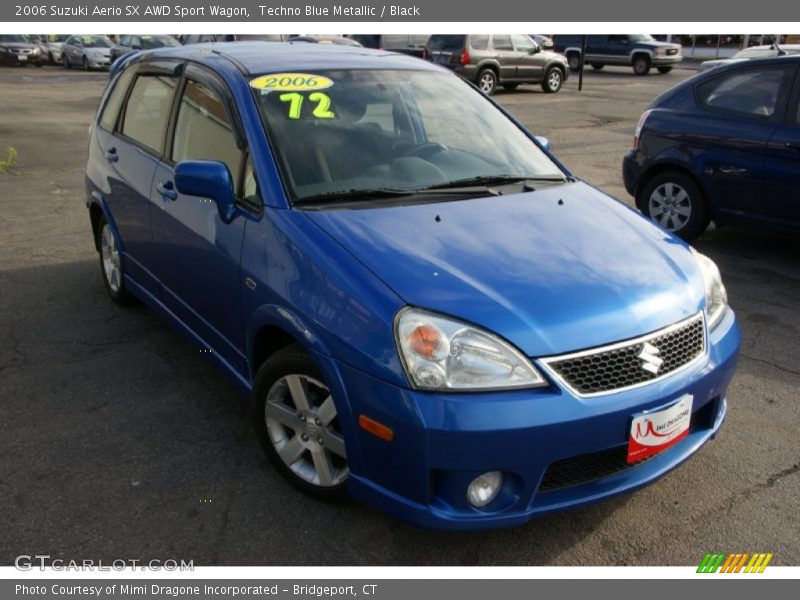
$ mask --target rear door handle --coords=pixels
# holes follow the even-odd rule
[[[177,198],[178,194],[174,188],[174,184],[170,181],[166,181],[164,182],[160,182],[157,184],[156,189],[161,195],[163,200],[174,200]]]
[[[106,158],[109,162],[117,162],[119,158],[115,147],[111,147],[113,148],[108,149],[105,154]]]

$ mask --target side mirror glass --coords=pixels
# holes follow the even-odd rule
[[[179,193],[187,195],[211,199],[217,204],[220,216],[223,222],[228,223],[232,221],[236,211],[234,199],[234,191],[233,180],[227,165],[219,161],[197,160],[186,160],[178,163],[175,168],[175,183]]]
[[[534,136],[536,140],[545,150],[550,151],[551,149],[551,145],[549,139],[545,137],[541,136]]]
[[[540,46],[536,45],[530,50],[530,54],[537,54],[537,53],[541,52],[542,48]]]

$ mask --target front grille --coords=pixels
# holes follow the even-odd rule
[[[539,493],[550,492],[598,480],[641,465],[652,457],[633,463],[627,463],[627,457],[628,445],[624,444],[598,452],[581,455],[557,461],[550,464],[538,489]],[[692,414],[690,425],[690,432],[712,428],[716,419],[719,403],[718,399],[713,399]]]
[[[702,312],[684,321],[636,339],[572,354],[543,359],[544,363],[558,379],[578,395],[587,396],[613,392],[658,380],[685,366],[705,353],[705,329]]]

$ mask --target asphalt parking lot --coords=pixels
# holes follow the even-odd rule
[[[10,146],[17,150],[16,164],[0,174],[0,562],[8,566],[19,554],[46,554],[63,559],[185,559],[200,565],[696,565],[707,551],[773,552],[773,564],[800,564],[800,366],[800,241],[761,231],[723,228],[706,233],[696,246],[718,262],[744,335],[739,369],[729,391],[729,417],[719,436],[683,466],[645,490],[591,507],[536,520],[521,528],[475,533],[441,533],[416,528],[354,502],[326,505],[295,492],[266,462],[254,436],[244,406],[224,377],[165,323],[141,306],[121,309],[107,299],[91,237],[83,186],[88,126],[108,75],[52,68],[0,68],[0,161]],[[657,94],[691,74],[689,70],[638,78],[627,68],[586,74],[581,94],[574,76],[557,95],[546,95],[532,85],[496,97],[531,129],[550,138],[554,151],[577,175],[629,204],[619,167],[641,112]]]

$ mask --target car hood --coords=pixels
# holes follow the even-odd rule
[[[631,338],[669,325],[698,312],[704,301],[702,277],[687,246],[625,206],[580,181],[521,194],[425,204],[349,210],[331,209],[306,212],[307,217],[341,244],[409,304],[448,314],[478,324],[503,336],[531,357],[551,355]]]
[[[638,42],[641,44],[645,44],[652,47],[657,48],[678,49],[682,49],[682,46],[679,44],[657,41],[658,40],[651,40],[643,42]]]
[[[85,53],[101,56],[109,56],[111,52],[111,48],[91,47],[85,49]]]
[[[37,47],[36,45],[28,43],[4,43],[0,45],[0,47],[4,48],[8,50],[31,50]]]

